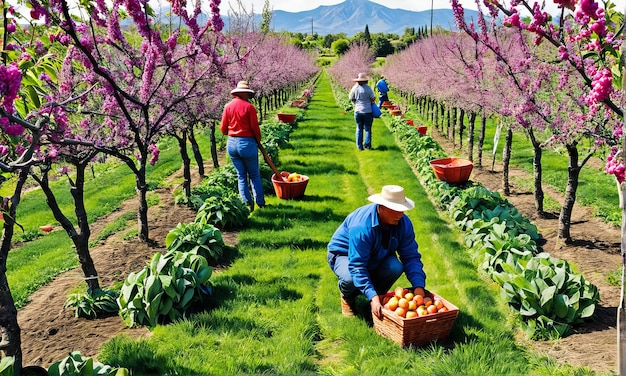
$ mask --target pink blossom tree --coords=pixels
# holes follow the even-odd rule
[[[533,16],[528,26],[520,20],[518,10],[507,11],[496,1],[487,3],[488,14],[492,20],[491,26],[486,23],[487,14],[479,12],[478,27],[463,20],[463,9],[457,0],[452,0],[457,26],[477,41],[489,48],[507,68],[500,73],[510,78],[513,84],[525,98],[521,107],[508,106],[507,112],[516,117],[524,129],[529,130],[528,125],[544,122],[553,134],[544,145],[564,145],[569,154],[568,179],[566,193],[559,220],[559,237],[570,242],[571,213],[575,200],[580,171],[584,165],[594,153],[597,147],[607,142],[614,142],[614,137],[605,130],[612,129],[619,122],[614,115],[616,107],[611,96],[611,89],[607,90],[607,70],[598,67],[591,57],[577,58],[576,51],[592,51],[585,56],[593,55],[594,47],[586,46],[578,50],[578,41],[573,42],[575,34],[579,38],[589,37],[589,33],[577,33],[581,29],[574,28],[571,20],[562,21],[561,29],[550,23],[550,19],[536,2],[533,8],[527,7]],[[523,50],[527,58],[519,60],[508,58],[498,41],[503,29],[494,23],[499,10],[504,10],[510,15],[505,18],[505,25],[513,26],[521,36],[519,40],[526,43],[528,32],[535,33],[536,37],[533,42],[538,46],[543,39],[556,43],[561,39],[570,41],[569,51],[565,48],[554,49],[551,53],[544,48],[526,46]],[[530,59],[534,60],[531,66],[533,75],[523,80],[516,78],[514,73],[522,64],[529,66]],[[529,96],[539,85],[543,86],[555,82],[555,86],[547,100],[535,94]],[[579,153],[579,145],[584,138],[591,138],[594,144],[581,159]],[[540,144],[537,139],[531,138],[535,149],[535,166],[539,166],[537,158],[540,154]],[[598,30],[601,35],[607,36],[606,29]],[[522,110],[523,118],[513,112]],[[559,93],[565,94],[557,99]],[[567,63],[560,65],[559,60]],[[572,71],[579,74],[573,76]]]
[[[89,14],[89,18],[79,23],[70,10],[68,1],[41,2],[33,0],[29,3],[42,14],[47,25],[56,25],[64,32],[58,36],[68,47],[68,55],[62,71],[64,81],[59,86],[59,95],[64,96],[71,92],[84,92],[87,99],[83,105],[101,118],[88,124],[94,139],[75,134],[67,137],[119,159],[128,166],[135,175],[138,206],[139,238],[145,241],[149,240],[146,196],[147,192],[146,169],[148,163],[154,164],[158,159],[158,139],[174,126],[173,111],[180,102],[195,94],[201,82],[221,70],[227,58],[220,53],[224,42],[221,32],[223,25],[219,12],[219,0],[210,1],[211,19],[202,26],[197,18],[202,14],[199,2],[188,6],[183,2],[172,2],[172,13],[180,18],[182,24],[180,28],[165,27],[151,18],[152,10],[147,2],[138,0],[114,1],[110,5],[102,2],[81,3],[79,15]],[[122,28],[121,10],[128,14],[133,23],[133,32],[125,32]],[[193,59],[204,59],[204,65],[193,71],[194,77],[186,76],[185,66],[194,64]],[[186,43],[179,43],[182,38]]]

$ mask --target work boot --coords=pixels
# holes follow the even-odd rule
[[[356,312],[355,305],[355,301],[353,300],[347,300],[342,297],[341,302],[342,314],[347,317],[351,317],[355,316],[355,310]]]

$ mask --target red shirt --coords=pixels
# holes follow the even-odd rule
[[[224,109],[220,126],[221,132],[225,135],[236,137],[254,137],[257,141],[261,141],[261,136],[256,109],[251,103],[236,96],[232,101],[227,104]]]

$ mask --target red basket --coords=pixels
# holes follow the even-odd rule
[[[426,291],[426,295],[432,299],[439,298],[449,311],[435,313],[413,318],[404,318],[385,308],[382,309],[383,316],[382,320],[373,317],[374,328],[377,333],[394,341],[402,346],[406,346],[410,345],[419,346],[424,345],[436,340],[445,340],[449,335],[455,320],[458,315],[459,310],[456,306],[434,293]],[[395,292],[390,292],[380,296],[381,302],[385,296],[393,296]]]
[[[298,198],[304,195],[305,190],[309,180],[308,176],[300,175],[303,180],[296,182],[288,182],[284,180],[278,178],[274,172],[271,178],[275,191],[276,195],[281,199],[291,199]],[[282,171],[281,174],[285,179],[289,176],[289,173],[285,171]]]
[[[446,158],[438,159],[430,161],[430,165],[434,172],[436,177],[440,180],[455,184],[463,183],[467,182],[473,169],[473,162],[469,160],[460,158],[450,157]]]
[[[290,114],[282,113],[278,113],[277,116],[279,121],[285,123],[293,123],[297,120],[296,119],[297,114]]]
[[[414,121],[410,119],[407,119],[406,122],[408,125],[413,126],[414,126]]]
[[[417,130],[419,134],[424,135],[426,134],[428,127],[426,126],[417,126],[416,129]]]

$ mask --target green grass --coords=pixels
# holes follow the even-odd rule
[[[273,196],[267,198],[269,207],[252,213],[250,226],[239,233],[238,256],[228,268],[215,273],[212,278],[217,306],[180,322],[155,328],[150,338],[136,339],[120,335],[104,345],[98,358],[101,362],[129,367],[135,375],[166,374],[205,375],[258,374],[385,375],[397,374],[450,375],[595,375],[589,368],[575,368],[557,365],[555,361],[533,353],[518,344],[515,339],[519,333],[496,285],[480,274],[462,245],[462,236],[433,205],[400,151],[383,120],[375,120],[373,142],[375,150],[358,152],[354,142],[354,122],[351,114],[343,115],[336,105],[327,77],[323,74],[305,116],[291,137],[291,147],[280,150],[281,169],[306,174],[310,179],[305,196],[299,200],[281,200]],[[403,348],[374,332],[366,300],[357,300],[359,314],[355,319],[341,316],[336,277],[326,263],[326,245],[336,228],[349,212],[366,203],[368,195],[379,191],[384,184],[399,184],[405,187],[407,195],[415,201],[416,209],[407,212],[414,224],[427,275],[427,287],[458,306],[460,313],[452,329],[450,341],[419,348]],[[403,276],[396,285],[405,286],[409,283]]]

